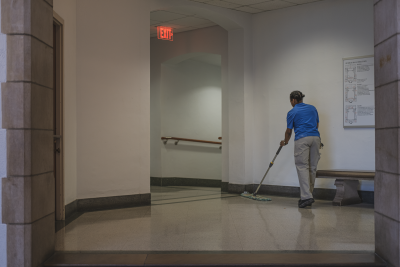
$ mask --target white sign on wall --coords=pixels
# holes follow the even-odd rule
[[[343,61],[343,107],[344,111],[343,116],[343,127],[375,127],[375,113],[374,90],[375,90],[374,83],[374,56],[364,56],[366,57],[348,58],[344,58]]]

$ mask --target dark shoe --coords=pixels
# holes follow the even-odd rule
[[[303,200],[299,199],[298,201],[298,205],[300,205],[301,201]]]
[[[302,200],[299,202],[298,207],[300,208],[304,208],[308,206],[309,206],[313,205],[311,204],[315,202],[313,198],[309,198],[311,199]]]

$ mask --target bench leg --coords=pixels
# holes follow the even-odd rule
[[[336,179],[335,184],[337,191],[336,189],[336,194],[332,204],[335,206],[341,206],[355,204],[361,203],[361,200],[358,194],[358,189],[359,181],[357,180],[346,180]]]

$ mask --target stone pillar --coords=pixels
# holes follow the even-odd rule
[[[7,266],[7,225],[2,223],[2,216],[0,211],[0,266],[4,267]],[[0,33],[0,83],[6,82],[6,59],[7,55],[6,42],[6,35],[1,33]],[[7,176],[6,173],[6,130],[1,128],[1,122],[0,125],[0,179]],[[2,197],[1,186],[0,189],[0,208],[1,210]],[[1,109],[0,112],[0,122],[1,120]],[[0,9],[1,11],[1,4]],[[1,95],[0,100],[1,102]]]
[[[399,257],[400,252],[399,245],[400,241],[399,237],[400,217],[399,208],[400,204],[399,191],[400,169],[400,80],[400,1],[396,0],[374,0],[375,62],[375,92],[376,114],[376,148],[375,152],[376,158],[375,197],[375,252],[392,266],[400,266]]]
[[[52,0],[1,0],[1,32],[7,35],[7,82],[2,84],[1,88],[2,100],[2,127],[6,129],[7,141],[7,177],[2,179],[2,221],[7,224],[7,263],[9,267],[30,266],[34,267],[39,266],[53,253],[55,244],[55,186],[53,170],[53,56],[52,26],[53,22]]]

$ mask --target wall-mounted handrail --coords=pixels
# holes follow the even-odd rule
[[[171,137],[161,137],[161,141],[162,139],[165,145],[168,141],[169,140],[176,140],[175,143],[175,145],[177,145],[179,141],[183,141],[194,142],[203,143],[216,144],[221,145],[222,143],[223,142],[208,141],[204,140],[190,139],[185,138]]]

